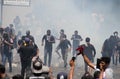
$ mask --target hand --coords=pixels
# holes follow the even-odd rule
[[[75,62],[72,60],[71,59],[69,63],[70,67],[74,67],[75,66]]]
[[[35,61],[37,58],[37,56],[34,56],[32,59],[32,61]]]

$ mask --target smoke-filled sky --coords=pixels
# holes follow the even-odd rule
[[[83,39],[87,38],[85,37],[90,37],[91,39],[91,43],[96,47],[97,53],[100,53],[102,45],[105,39],[110,37],[111,33],[112,35],[114,31],[116,31],[120,32],[120,24],[119,20],[120,16],[120,0],[31,0],[31,3],[29,7],[15,6],[4,6],[3,9],[3,26],[6,26],[10,24],[8,23],[12,23],[12,21],[17,15],[20,17],[22,26],[20,27],[25,28],[21,30],[24,32],[29,28],[31,31],[31,35],[35,34],[35,36],[34,36],[38,44],[39,43],[40,45],[41,41],[41,37],[45,34],[47,29],[51,29],[53,35],[57,37],[58,37],[60,28],[61,29],[64,29],[66,34],[67,34],[68,39],[70,39],[75,30],[78,30]],[[80,43],[84,43],[84,41]]]
[[[53,30],[58,33],[59,29],[61,28],[65,29],[65,33],[69,36],[67,37],[70,38],[74,31],[74,30],[78,30],[80,35],[85,39],[86,36],[91,37],[91,41],[97,45],[99,47],[102,45],[103,41],[111,35],[114,31],[118,31],[118,33],[120,29],[119,17],[120,17],[119,12],[120,14],[119,8],[120,10],[120,4],[119,6],[120,1],[106,0],[91,0],[93,1],[85,0],[36,0],[32,6],[32,8],[33,14],[36,19],[39,19],[42,24],[42,25],[45,30],[48,29],[48,28]]]

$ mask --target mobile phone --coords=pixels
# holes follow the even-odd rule
[[[100,65],[101,59],[97,58],[97,61],[96,68],[100,69]]]

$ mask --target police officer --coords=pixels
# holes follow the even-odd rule
[[[36,44],[36,46],[32,44],[32,41],[28,38],[26,36],[24,40],[22,40],[22,44],[20,46],[18,50],[19,55],[20,53],[21,67],[21,74],[24,78],[25,71],[26,69],[31,67],[31,62],[34,57],[38,55],[37,52],[38,48]]]

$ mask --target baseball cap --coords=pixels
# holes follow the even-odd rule
[[[40,73],[42,72],[42,62],[41,62],[37,60],[35,61],[33,61],[33,70],[32,68],[33,73],[37,73],[35,74]]]
[[[61,72],[57,74],[57,79],[67,79],[67,73],[63,72]]]
[[[33,60],[33,65],[32,72],[35,74],[39,74],[43,72],[46,73],[50,72],[49,71],[49,67],[44,65],[43,64],[40,58],[37,58],[34,62]]]

